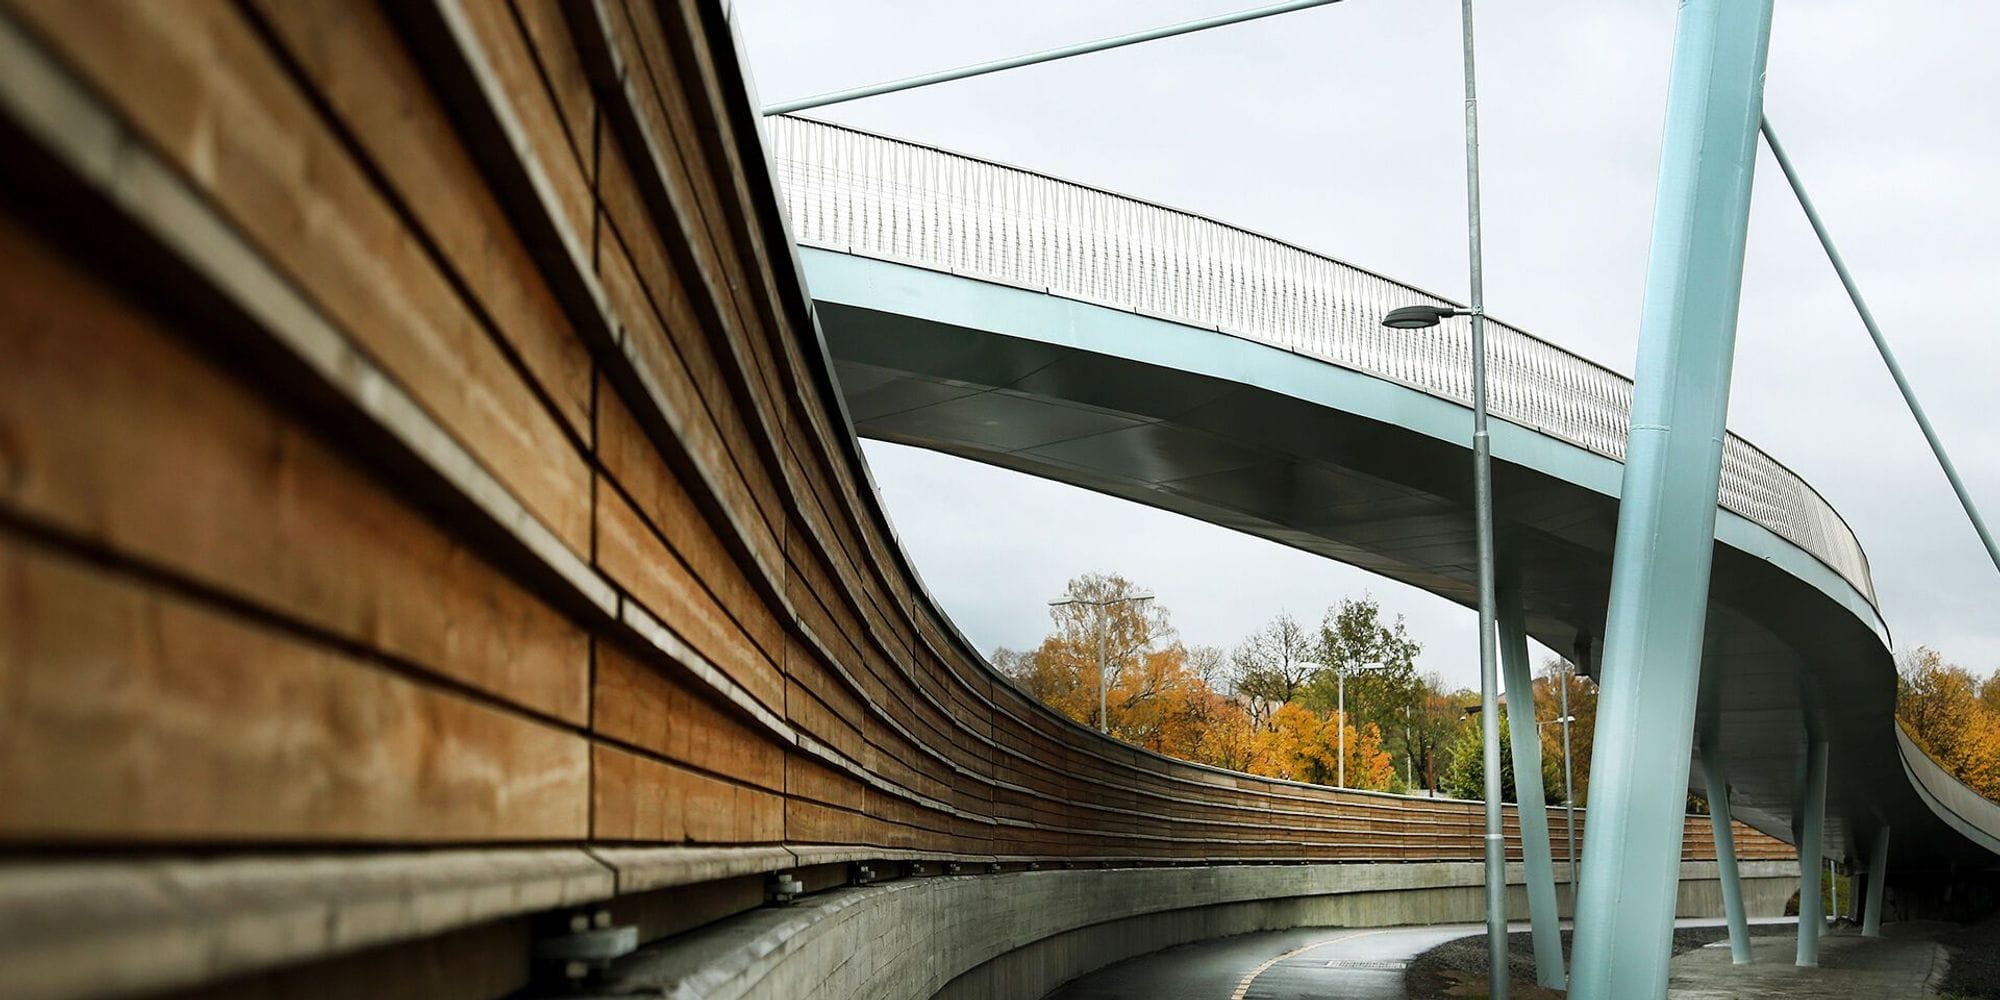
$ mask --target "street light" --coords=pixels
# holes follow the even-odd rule
[[[1489,995],[1495,1000],[1508,1000],[1511,982],[1508,974],[1504,838],[1502,823],[1495,625],[1494,553],[1489,439],[1487,425],[1483,285],[1476,84],[1472,0],[1461,0],[1463,75],[1465,99],[1468,244],[1470,299],[1469,309],[1421,304],[1394,309],[1383,318],[1384,325],[1400,330],[1434,327],[1446,317],[1462,315],[1470,318],[1473,396],[1473,464],[1478,565],[1482,730],[1484,748],[1486,913],[1489,953]]]
[[[1578,720],[1568,710],[1567,689],[1570,676],[1558,676],[1561,694],[1561,715],[1557,718],[1537,723],[1538,731],[1548,724],[1560,724],[1562,729],[1564,776],[1564,802],[1568,827],[1568,851],[1567,870],[1573,903],[1575,898],[1576,879],[1575,805],[1571,761],[1572,752],[1571,735],[1571,724]]]
[[[1381,322],[1383,326],[1395,329],[1421,329],[1435,327],[1445,318],[1472,315],[1472,310],[1446,306],[1414,305],[1397,308],[1386,314]]]
[[[1566,669],[1560,680],[1560,705],[1564,750],[1564,779],[1568,858],[1567,869],[1573,905],[1577,894],[1575,799],[1573,784],[1571,725],[1575,720],[1569,709],[1568,690],[1576,675],[1576,663],[1564,661]],[[1579,642],[1579,651],[1588,651],[1588,639]]]
[[[1385,669],[1386,663],[1372,662],[1349,665],[1344,664],[1331,665],[1301,661],[1301,665],[1333,670],[1337,674],[1338,766],[1337,787],[1346,788],[1345,777],[1345,759],[1346,755],[1344,693],[1345,679],[1349,672],[1364,672]]]
[[[1107,685],[1107,666],[1105,652],[1105,635],[1108,623],[1101,623],[1097,629],[1096,654],[1098,673],[1099,715],[1098,721],[1100,733],[1108,735]],[[1135,594],[1095,601],[1072,596],[1049,601],[1050,608],[1072,605],[1079,605],[1101,609],[1125,603],[1140,603],[1155,599],[1153,594]]]

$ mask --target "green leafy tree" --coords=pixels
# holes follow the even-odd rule
[[[1467,715],[1463,726],[1451,745],[1451,761],[1441,782],[1442,790],[1452,797],[1478,800],[1484,798],[1484,749],[1482,728],[1476,715]],[[1510,737],[1503,707],[1500,723],[1500,747],[1503,801],[1517,802],[1517,796]],[[1551,804],[1563,802],[1561,776],[1545,754],[1540,777],[1545,801]]]
[[[1441,789],[1441,776],[1450,771],[1453,744],[1459,735],[1466,707],[1478,705],[1479,693],[1466,689],[1448,689],[1441,675],[1433,673],[1421,677],[1420,703],[1412,718],[1412,741],[1418,752],[1413,764],[1414,779],[1411,783],[1436,792]]]
[[[1339,702],[1337,670],[1347,670],[1346,703],[1349,725],[1375,724],[1382,733],[1392,754],[1409,772],[1429,750],[1418,718],[1431,691],[1416,669],[1415,659],[1423,647],[1408,635],[1406,624],[1399,615],[1393,622],[1385,620],[1378,603],[1370,596],[1344,600],[1326,611],[1317,636],[1316,657],[1329,668],[1312,679],[1300,696],[1304,703],[1320,712],[1334,712]]]

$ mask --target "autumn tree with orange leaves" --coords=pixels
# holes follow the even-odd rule
[[[1396,773],[1389,753],[1383,749],[1380,729],[1372,722],[1358,729],[1351,724],[1342,728],[1335,719],[1289,701],[1273,711],[1268,728],[1261,729],[1254,735],[1250,773],[1316,784],[1333,784],[1339,767],[1339,754],[1344,740],[1347,756],[1347,787],[1382,790],[1390,789]]]
[[[1095,728],[1099,722],[1099,650],[1103,654],[1107,732],[1114,737],[1169,756],[1243,770],[1251,758],[1251,724],[1242,707],[1217,691],[1211,682],[1221,671],[1219,650],[1186,646],[1176,639],[1168,611],[1156,602],[1109,603],[1140,593],[1131,581],[1114,574],[1088,574],[1070,581],[1066,596],[1075,602],[1049,608],[1054,629],[1037,648],[1029,652],[995,651],[994,665],[1029,693],[1076,722]]]
[[[1982,680],[1958,664],[1948,664],[1938,651],[1922,645],[1899,658],[1897,715],[1900,723],[1912,740],[1951,774],[1989,799],[2000,800],[2000,671]]]
[[[995,650],[993,664],[1016,684],[1066,717],[1093,729],[1099,722],[1100,649],[1102,653],[1106,731],[1113,737],[1168,756],[1261,775],[1315,783],[1332,783],[1345,745],[1349,788],[1390,789],[1399,778],[1380,729],[1373,721],[1341,727],[1336,719],[1295,698],[1318,665],[1307,661],[1315,652],[1313,634],[1285,615],[1239,647],[1231,658],[1211,647],[1189,647],[1176,638],[1168,611],[1156,602],[1120,601],[1140,593],[1131,581],[1114,574],[1087,574],[1071,581],[1066,595],[1072,601],[1051,607],[1052,632],[1032,651]]]

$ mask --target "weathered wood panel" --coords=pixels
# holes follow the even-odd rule
[[[0,837],[16,842],[49,840],[438,842],[480,839],[572,839],[584,835],[588,784],[582,737],[289,636],[162,588],[0,535],[0,603],[13,617],[0,648],[0,788]]]

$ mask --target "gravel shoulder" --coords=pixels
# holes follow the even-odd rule
[[[1948,966],[1943,980],[1938,984],[1944,997],[1984,1000],[2000,1000],[2000,918],[1995,918],[1942,935],[1937,940],[1949,950]]]

